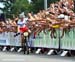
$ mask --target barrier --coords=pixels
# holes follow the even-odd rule
[[[58,37],[54,38],[51,38],[50,33],[51,35],[51,31],[49,32],[44,33],[43,31],[37,35],[36,35],[35,39],[33,35],[30,36],[31,38],[29,42],[28,43],[30,47],[37,47],[50,48],[54,48],[58,49],[59,47],[59,36],[60,36],[61,36],[62,32],[60,29],[60,35],[59,34],[59,30],[57,28],[56,30],[56,36]],[[19,35],[15,37],[14,38],[15,33],[13,32],[2,32],[4,33],[0,33],[0,45],[4,45],[17,46],[21,46],[21,35]],[[75,50],[75,44],[74,46],[75,42],[75,28],[71,28],[69,32],[64,33],[64,35],[60,40],[60,48],[62,49]]]
[[[59,31],[60,30],[56,29],[56,36],[58,37],[54,38],[51,38],[51,32],[48,32],[44,33],[43,31],[38,34],[37,34],[35,38],[32,38],[32,47],[36,47],[47,48],[54,48],[58,49],[59,47]],[[33,37],[33,36],[32,35],[32,37]]]
[[[48,55],[49,55],[53,54],[51,53],[55,51],[53,50],[56,49],[58,50],[60,45],[60,51],[61,49],[66,50],[66,49],[69,50],[75,50],[75,28],[71,28],[69,31],[65,32],[64,31],[64,35],[61,39],[62,31],[63,30],[56,29],[54,35],[57,37],[53,38],[55,37],[52,38],[51,35],[51,31],[46,31],[46,33],[43,32],[43,31],[36,35],[34,39],[33,33],[32,35],[31,35],[28,41],[29,48],[30,47],[32,47],[37,48],[35,47],[40,48],[48,48],[52,50],[49,50]],[[0,33],[0,45],[5,46],[3,49],[4,52],[6,48],[6,46],[15,46],[16,47],[21,46],[21,35],[19,35],[15,37],[13,36],[17,33],[11,32],[2,32],[4,33]],[[19,48],[17,52],[23,51],[22,50],[22,48]],[[16,48],[13,47],[9,50],[12,51]],[[64,53],[64,51],[62,55],[61,53],[61,57]],[[38,52],[38,49],[37,50]],[[41,49],[40,50],[41,52]]]
[[[0,34],[0,45],[5,46],[21,46],[21,35],[19,35],[15,37],[14,38],[15,33],[13,32],[3,32],[1,33]]]
[[[70,31],[65,33],[63,37],[62,39],[61,37],[61,49],[74,50],[75,50],[75,28],[71,28]]]

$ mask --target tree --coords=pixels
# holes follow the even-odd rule
[[[11,14],[17,15],[22,12],[26,12],[25,13],[29,12],[31,7],[29,6],[32,4],[29,4],[28,0],[3,0],[0,2],[3,2],[5,6],[3,9],[2,9],[6,16],[9,17],[13,15]]]
[[[36,13],[37,12],[40,10],[44,9],[44,0],[32,0],[32,3],[31,3],[33,7],[32,6],[32,11]]]
[[[7,18],[9,14],[9,17],[11,12],[11,7],[14,2],[14,0],[0,0],[1,3],[3,3],[5,7],[4,8],[0,8],[3,12],[5,14],[5,18]]]
[[[10,15],[14,14],[17,15],[22,12],[28,13],[29,12],[37,13],[39,10],[43,10],[44,8],[44,0],[32,0],[31,4],[27,1],[29,0],[2,0],[3,3],[4,1],[5,6],[6,7],[2,9],[5,14],[10,16]],[[58,1],[59,0],[48,0],[48,8],[50,4],[50,3]]]
[[[12,7],[11,12],[14,14],[19,14],[21,12],[25,12],[25,13],[29,12],[30,5],[28,1],[26,0],[15,0],[15,1]]]
[[[40,10],[44,9],[44,0],[32,0],[32,3],[31,3],[33,7],[31,8],[33,8],[33,12],[35,12],[35,13],[39,11]],[[48,6],[49,8],[50,3],[52,3],[60,0],[47,0]]]

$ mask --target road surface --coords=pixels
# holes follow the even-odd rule
[[[23,53],[19,53],[5,52],[0,52],[0,62],[75,62],[75,57],[66,57],[54,56],[40,55],[34,55],[36,54],[32,55],[34,54],[26,55],[21,54]]]

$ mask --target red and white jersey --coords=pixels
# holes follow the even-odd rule
[[[28,30],[28,26],[27,28],[26,23],[28,19],[29,18],[23,18],[23,20],[19,19],[17,25],[18,23],[18,28],[19,32],[23,32],[22,33]]]
[[[17,24],[18,24],[19,27],[24,27],[28,19],[29,18],[23,18],[23,20],[19,19]]]

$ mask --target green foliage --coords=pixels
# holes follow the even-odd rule
[[[32,3],[31,4],[33,5],[32,9],[33,7],[33,12],[38,12],[40,10],[44,9],[44,0],[32,0]]]
[[[5,15],[5,17],[6,19],[11,12],[11,10],[10,10],[12,5],[12,1],[15,1],[13,0],[4,0],[6,1],[2,0],[4,1],[0,1],[4,3],[5,7],[1,9],[4,13]]]
[[[14,4],[13,4],[11,12],[15,14],[20,14],[18,13],[25,11],[23,12],[27,12],[31,9],[29,9],[30,5],[28,1],[26,0],[15,0]]]
[[[7,1],[3,1],[3,2],[5,6],[6,7],[2,9],[6,16],[7,17],[8,16],[9,18],[9,15],[12,16],[12,14],[17,15],[22,12],[25,12],[26,13],[30,11],[31,5],[32,4],[29,4],[28,0],[5,0]],[[10,3],[9,4],[9,2],[10,2]]]
[[[35,13],[39,11],[40,10],[44,9],[44,0],[32,0],[32,7],[33,5],[32,9],[33,7],[33,12],[35,12]],[[48,6],[49,8],[50,3],[56,2],[60,0],[47,0]]]
[[[22,12],[28,13],[29,12],[37,13],[39,10],[43,10],[44,8],[44,0],[32,0],[32,2],[33,3],[29,4],[28,0],[8,0],[4,1],[5,6],[6,6],[3,10],[6,15],[10,15],[14,14],[17,15]],[[49,2],[47,2],[48,4],[48,8],[51,2],[52,3],[60,0],[46,0]],[[12,3],[7,2],[10,1]],[[10,12],[9,10],[10,8]]]

